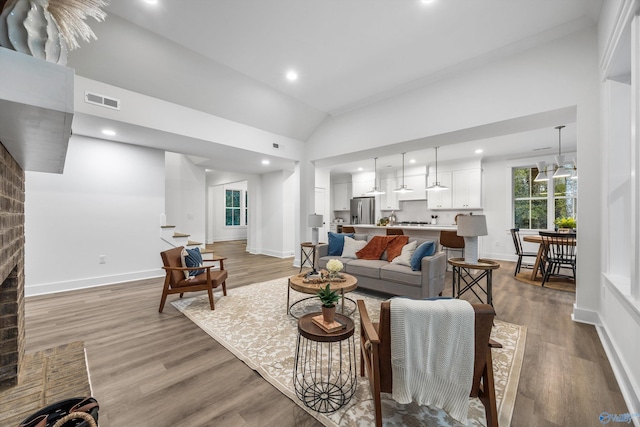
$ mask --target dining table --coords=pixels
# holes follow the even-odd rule
[[[522,238],[524,242],[536,243],[539,245],[535,262],[532,271],[530,278],[531,281],[534,281],[538,279],[538,272],[540,269],[540,265],[543,261],[544,253],[544,247],[541,235],[524,235]],[[575,238],[574,243],[575,245]],[[542,277],[539,278],[542,279]]]

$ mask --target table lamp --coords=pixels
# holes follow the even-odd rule
[[[318,214],[308,214],[308,226],[312,228],[312,245],[319,245],[319,228],[323,226],[323,216]]]
[[[483,236],[488,234],[487,230],[486,219],[485,215],[459,215],[457,222],[457,235],[464,237],[465,247],[464,251],[465,257],[465,262],[471,264],[478,264],[478,236]]]

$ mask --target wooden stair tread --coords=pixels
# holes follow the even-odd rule
[[[191,235],[189,234],[181,233],[177,232],[176,231],[173,235],[173,237],[188,237]]]
[[[200,242],[193,241],[189,240],[187,243],[188,246],[199,246],[203,244]]]
[[[173,225],[162,225],[161,228],[165,229],[165,228],[169,229],[167,228],[175,228],[175,226]]]
[[[214,252],[214,250],[213,249],[203,248],[205,249],[200,249],[200,252],[203,254],[211,254],[209,253],[213,254]]]

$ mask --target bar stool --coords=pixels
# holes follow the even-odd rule
[[[386,235],[404,235],[404,233],[402,229],[396,228],[387,228],[386,231]]]
[[[464,237],[458,236],[456,231],[446,231],[444,230],[440,232],[440,243],[447,255],[447,261],[449,258],[449,251],[451,250],[460,252],[460,257],[464,258]],[[448,267],[448,263],[445,271],[449,271]]]

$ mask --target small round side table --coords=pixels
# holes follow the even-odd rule
[[[293,380],[295,390],[298,397],[306,406],[320,413],[328,413],[336,411],[348,403],[355,392],[357,383],[356,352],[354,336],[354,323],[352,319],[339,313],[334,314],[336,321],[345,325],[343,329],[330,333],[326,332],[313,322],[311,318],[322,314],[318,312],[308,314],[301,317],[298,322],[298,333]]]

